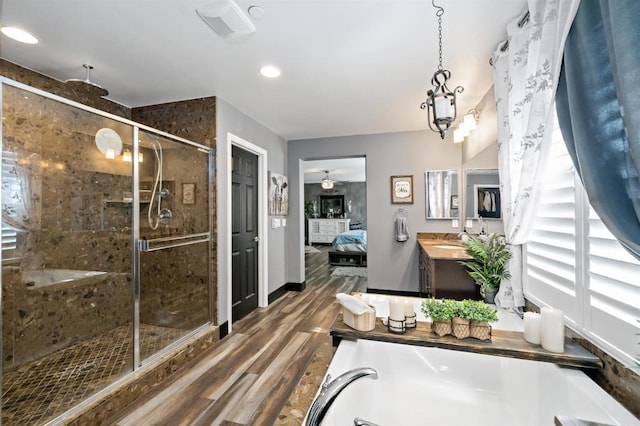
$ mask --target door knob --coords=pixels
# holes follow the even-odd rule
[[[258,242],[260,241],[259,236],[255,236],[254,238],[254,242]]]

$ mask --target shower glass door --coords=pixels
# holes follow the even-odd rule
[[[122,160],[122,147],[132,147],[134,130],[131,124],[101,115],[78,104],[63,102],[24,86],[1,80],[2,114],[2,424],[44,424],[133,371],[132,276],[132,165]]]
[[[168,136],[140,129],[138,133],[138,146],[131,156],[137,160],[139,183],[138,191],[139,209],[137,238],[139,287],[135,291],[139,292],[139,314],[135,320],[140,346],[139,361],[143,361],[211,320],[210,273],[211,268],[210,259],[211,246],[210,231],[211,218],[209,168],[211,163],[209,150],[195,144],[173,139]]]

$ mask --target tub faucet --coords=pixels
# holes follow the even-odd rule
[[[360,378],[369,376],[374,379],[378,378],[377,370],[371,368],[356,368],[348,371],[339,376],[335,380],[331,380],[331,376],[329,374],[322,386],[319,394],[312,403],[306,422],[306,426],[319,426],[331,405],[339,394],[351,383]]]

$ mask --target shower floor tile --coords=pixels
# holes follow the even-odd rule
[[[3,373],[2,398],[2,425],[32,425],[43,424],[64,412],[96,392],[102,389],[131,370],[133,352],[132,345],[132,330],[130,326],[123,326],[35,361],[25,364],[14,370]],[[140,324],[141,358],[143,360],[189,332],[187,330]]]

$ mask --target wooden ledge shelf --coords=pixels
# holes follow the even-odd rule
[[[381,318],[376,318],[376,326],[374,330],[367,332],[357,331],[344,324],[342,313],[340,313],[331,328],[330,332],[335,346],[343,339],[362,339],[427,347],[431,347],[507,357],[549,362],[562,366],[585,369],[597,369],[603,367],[603,361],[569,338],[565,339],[565,352],[561,354],[550,352],[537,345],[531,344],[524,340],[523,333],[515,331],[497,330],[492,330],[492,341],[481,341],[473,338],[459,339],[452,336],[439,337],[430,330],[431,323],[418,322],[416,328],[412,329],[401,335],[390,333],[382,323]]]

